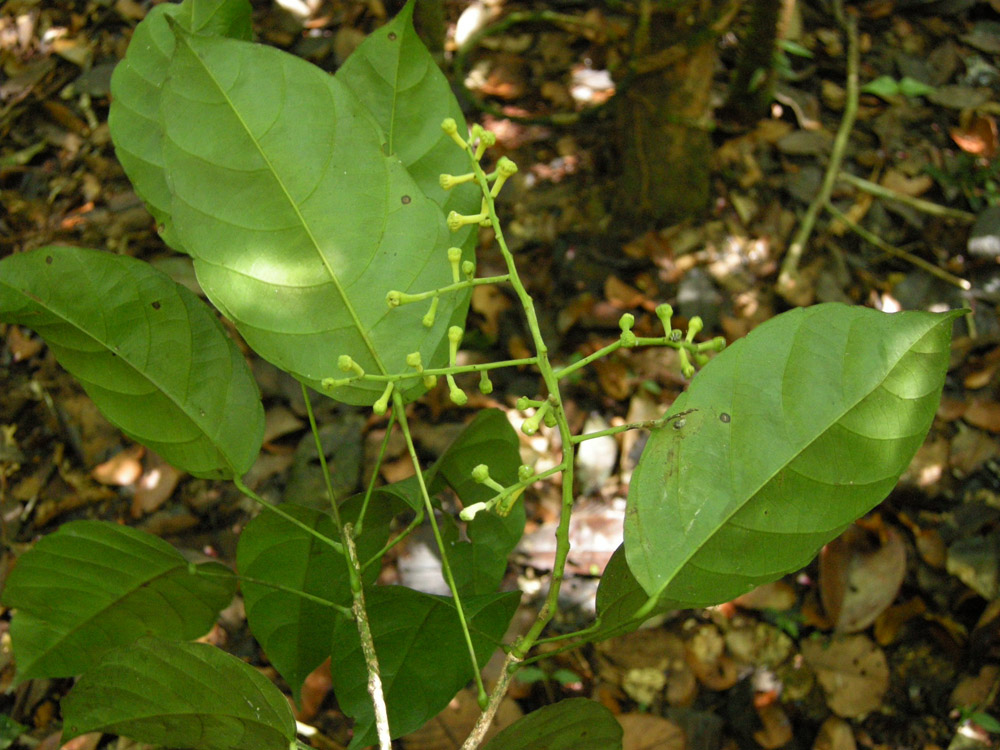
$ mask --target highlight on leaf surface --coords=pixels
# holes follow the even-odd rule
[[[894,486],[927,433],[938,404],[948,362],[952,322],[961,311],[939,314],[916,312],[887,314],[861,307],[827,304],[793,310],[768,321],[715,357],[671,407],[671,413],[691,412],[653,432],[632,478],[625,524],[625,552],[631,573],[650,598],[672,601],[677,608],[723,602],[805,565],[822,545],[883,499]]]

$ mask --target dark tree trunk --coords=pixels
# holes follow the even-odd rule
[[[741,52],[726,104],[719,116],[744,127],[750,127],[767,115],[774,84],[774,58],[779,17],[784,0],[758,0],[753,3],[747,35],[740,45]]]
[[[735,12],[739,0],[686,0],[670,3],[670,13],[652,12],[648,25],[637,33],[635,74],[621,95],[616,98],[619,149],[621,168],[613,211],[617,225],[629,233],[637,233],[652,225],[663,225],[703,212],[710,202],[709,161],[713,149],[707,124],[710,91],[715,68],[717,39]]]

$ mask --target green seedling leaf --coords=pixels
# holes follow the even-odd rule
[[[625,552],[632,575],[651,598],[672,600],[680,608],[724,602],[807,564],[819,548],[888,495],[923,440],[936,410],[948,362],[952,322],[960,312],[886,314],[860,307],[826,304],[781,314],[713,358],[670,409],[678,417],[653,433],[632,478],[625,522]]]
[[[921,97],[934,93],[936,89],[932,86],[923,83],[907,76],[901,79],[899,83],[899,90],[905,97]]]
[[[63,741],[93,731],[117,734],[147,743],[181,749],[212,750],[286,750],[294,747],[295,721],[287,701],[280,691],[253,667],[209,644],[173,642],[146,636],[132,644],[110,651],[97,666],[85,673],[62,703],[64,720]]]
[[[251,39],[251,7],[247,0],[186,0],[179,4],[166,3],[154,6],[135,30],[125,57],[115,70],[111,82],[112,101],[109,113],[109,125],[117,156],[135,189],[157,222],[162,238],[176,250],[183,250],[174,233],[170,208],[171,198],[163,165],[162,146],[163,132],[159,112],[162,89],[175,46],[174,36],[167,21],[168,17],[174,19],[180,27],[192,33],[224,36],[247,40]]]
[[[241,533],[237,549],[237,567],[241,576],[281,586],[284,590],[247,580],[241,582],[248,622],[253,633],[274,666],[287,681],[297,701],[305,678],[329,656],[329,645],[335,624],[341,615],[332,608],[289,591],[293,589],[345,607],[351,607],[351,596],[345,558],[328,545],[275,513],[261,512]],[[390,502],[375,502],[368,509],[361,537],[356,540],[359,557],[363,562],[378,552],[388,539],[389,523],[398,505]],[[332,539],[340,539],[330,514],[310,508],[285,503],[280,507],[294,517]],[[341,505],[342,520],[353,523],[360,509],[361,500],[358,496]],[[376,564],[365,571],[364,580],[372,584],[380,571]]]
[[[213,625],[218,612],[229,604],[235,591],[235,580],[228,568],[213,561],[191,566],[177,550],[159,538],[132,528],[94,521],[73,521],[38,541],[33,548],[21,557],[9,577],[1,601],[16,610],[10,627],[19,681],[41,677],[70,677],[92,668],[108,650],[150,634],[173,639],[193,639],[206,633]]]
[[[446,212],[453,210],[466,214],[479,212],[480,191],[470,183],[445,191],[438,180],[442,173],[458,175],[472,171],[469,158],[441,129],[442,120],[449,117],[462,124],[466,120],[447,80],[414,30],[412,19],[414,4],[411,0],[394,19],[367,37],[337,72],[336,78],[352,91],[372,115],[387,137],[389,153],[397,154],[422,191]],[[456,234],[458,246],[473,233],[471,226]]]
[[[525,716],[503,730],[484,746],[483,750],[621,750],[623,732],[621,726],[607,708],[597,702],[583,698],[571,698],[542,708]]]
[[[0,750],[5,750],[13,744],[24,732],[28,731],[28,727],[17,722],[7,715],[0,715]]]
[[[337,367],[339,357],[348,356],[369,374],[407,373],[406,355],[419,350],[427,367],[442,365],[442,344],[453,312],[466,304],[464,295],[443,295],[433,326],[423,326],[424,307],[415,303],[390,310],[385,302],[387,291],[422,292],[452,283],[446,252],[450,240],[441,211],[412,180],[397,156],[383,153],[384,136],[355,96],[335,79],[306,62],[279,50],[219,37],[191,36],[177,30],[178,41],[163,91],[160,113],[164,126],[164,166],[172,192],[171,210],[182,246],[194,257],[198,280],[208,297],[235,323],[248,344],[263,357],[320,391],[322,379],[344,377]],[[345,402],[370,405],[382,395],[384,383],[361,381],[334,389],[330,395]],[[409,399],[425,391],[421,377],[402,385],[402,394]]]
[[[517,483],[520,462],[519,439],[503,412],[497,409],[488,409],[480,412],[445,452],[431,470],[430,486],[437,492],[445,483],[458,495],[464,506],[489,500],[496,492],[472,479],[472,469],[485,461],[489,466],[491,477],[505,487]],[[507,557],[522,537],[525,521],[524,503],[518,502],[505,518],[484,510],[465,526],[470,541],[457,541],[449,551],[449,557],[460,594],[489,594],[494,592],[507,571]]]
[[[450,598],[429,595],[400,586],[376,586],[365,590],[366,602],[386,700],[392,737],[399,737],[415,730],[442,710],[448,703],[473,677],[469,658],[455,608]],[[341,710],[355,719],[354,736],[350,748],[360,748],[376,742],[373,708],[367,689],[367,678],[356,623],[339,621],[334,629],[331,668],[334,690]],[[480,668],[484,665],[498,645],[516,610],[520,597],[518,592],[462,599]]]
[[[27,326],[43,337],[58,360],[81,384],[105,416],[131,438],[151,448],[172,465],[200,477],[227,478],[244,474],[252,466],[262,442],[264,417],[257,387],[242,355],[206,305],[193,294],[147,264],[128,257],[79,248],[50,246],[0,260],[0,321]]]
[[[892,77],[887,75],[883,75],[862,86],[860,90],[863,93],[869,93],[884,99],[890,99],[896,96],[900,93],[900,87],[898,82]]]

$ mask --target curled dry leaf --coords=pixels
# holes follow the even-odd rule
[[[141,459],[145,451],[144,447],[140,445],[133,445],[121,451],[108,460],[95,467],[90,475],[101,484],[119,486],[128,486],[137,481],[142,474],[142,468]]]
[[[1000,433],[1000,403],[990,399],[976,398],[970,403],[964,415],[965,421],[974,426],[996,433]]]
[[[866,636],[858,634],[824,639],[812,639],[802,642],[802,655],[814,671],[824,691],[828,707],[837,715],[844,718],[862,718],[878,708],[889,686],[889,668],[884,652]]]
[[[789,743],[793,738],[792,724],[787,714],[780,704],[772,701],[756,708],[762,727],[753,733],[754,740],[762,747],[769,750],[782,747]]]
[[[824,548],[820,556],[819,588],[824,607],[834,623],[835,629],[841,632],[857,632],[871,625],[882,611],[890,606],[898,593],[906,572],[906,556],[905,547],[898,532],[885,526],[884,541],[855,525]]]

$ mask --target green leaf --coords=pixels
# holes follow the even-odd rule
[[[586,631],[586,641],[591,642],[601,641],[636,630],[643,622],[654,616],[675,608],[674,604],[668,601],[650,608],[637,617],[638,612],[646,606],[650,597],[634,577],[627,564],[624,543],[614,552],[605,568],[600,581],[596,597],[596,610],[600,620],[598,629]]]
[[[421,192],[396,156],[383,154],[380,130],[350,91],[318,68],[279,50],[223,38],[190,36],[180,33],[162,98],[165,167],[173,197],[171,210],[182,246],[194,257],[198,281],[211,301],[235,322],[248,344],[266,359],[318,390],[324,377],[342,378],[337,358],[347,354],[369,374],[411,372],[404,361],[408,353],[419,350],[427,367],[444,363],[443,341],[453,312],[466,306],[468,295],[443,294],[433,327],[421,324],[427,307],[416,303],[389,310],[385,300],[388,291],[421,292],[452,283],[446,252],[450,240],[441,210]],[[362,381],[333,390],[335,398],[354,404],[372,404],[382,393],[384,384]],[[415,397],[426,389],[417,373],[401,387],[404,397]]]
[[[935,92],[936,89],[932,86],[925,84],[908,76],[901,79],[899,83],[899,90],[905,97],[915,97],[926,96]]]
[[[64,741],[88,732],[104,732],[122,735],[142,742],[182,749],[215,750],[284,750],[294,747],[295,721],[286,699],[279,690],[253,667],[209,644],[175,642],[146,637],[106,654],[102,662],[83,676],[62,703],[64,719]]]
[[[431,469],[429,483],[434,491],[440,490],[442,483],[450,486],[460,498],[464,506],[488,500],[497,493],[471,478],[472,469],[481,462],[489,465],[491,477],[505,487],[518,482],[517,470],[520,464],[519,438],[503,412],[496,408],[480,411]],[[525,518],[523,503],[517,502],[508,516],[502,517],[490,512],[481,512],[465,526],[470,541],[456,541],[448,552],[456,583],[461,594],[488,594],[494,592],[507,570],[508,555],[515,548],[523,533]]]
[[[948,362],[952,321],[961,311],[942,314],[916,312],[887,314],[859,307],[827,304],[785,313],[765,323],[711,361],[670,409],[678,417],[653,433],[632,478],[625,522],[625,548],[629,568],[646,593],[688,607],[723,602],[805,565],[820,547],[887,496],[925,437],[938,404]]]
[[[453,210],[463,213],[478,213],[480,191],[469,183],[445,192],[438,179],[442,173],[460,174],[472,171],[469,158],[441,128],[442,121],[449,117],[455,120],[463,131],[465,119],[446,78],[414,30],[412,19],[414,2],[409,2],[393,20],[368,36],[336,73],[336,78],[354,93],[371,114],[387,137],[389,152],[398,155],[421,190],[446,212]],[[459,246],[474,231],[469,227],[456,235]]]
[[[193,639],[206,633],[213,625],[218,612],[229,604],[235,591],[235,579],[226,567],[215,562],[190,565],[176,549],[153,535],[128,527],[96,521],[75,521],[62,525],[57,532],[44,537],[22,556],[9,576],[2,598],[5,605],[16,609],[10,629],[20,681],[40,677],[69,677],[91,668],[110,648],[131,643],[147,633],[174,639]]]
[[[442,710],[473,676],[470,661],[453,601],[449,598],[429,595],[400,586],[376,586],[365,590],[366,603],[386,700],[392,737],[399,737],[415,730]],[[334,689],[340,708],[355,720],[353,749],[376,742],[373,708],[367,689],[367,676],[355,622],[338,621],[334,632],[331,668]],[[499,643],[519,604],[519,592],[462,598],[480,668],[486,663]]]
[[[30,728],[17,722],[7,715],[0,715],[0,750],[5,750],[9,747],[25,732]]]
[[[622,728],[609,710],[599,703],[583,698],[571,698],[542,708],[525,716],[503,730],[484,746],[483,750],[622,750]]]
[[[147,264],[129,257],[78,248],[53,246],[10,256],[0,261],[0,321],[27,326],[41,335],[62,365],[77,378],[105,416],[131,438],[151,448],[172,465],[201,477],[228,478],[245,473],[253,464],[262,441],[264,417],[256,384],[242,355],[206,305],[190,292]]]
[[[250,3],[245,0],[186,0],[179,4],[164,3],[153,7],[134,32],[125,57],[115,70],[111,82],[112,99],[108,121],[117,156],[137,192],[157,222],[162,238],[176,250],[182,250],[173,231],[170,207],[171,198],[163,167],[162,146],[163,132],[159,112],[162,89],[175,46],[174,36],[166,20],[168,16],[189,32],[249,40],[252,36]]]
[[[896,96],[900,93],[899,83],[893,78],[887,75],[883,75],[862,86],[860,90],[863,93],[869,93],[884,99],[889,99]]]
[[[328,545],[275,513],[264,511],[250,522],[241,533],[237,549],[237,566],[241,576],[283,586],[284,590],[246,580],[241,583],[249,626],[271,662],[289,684],[297,701],[305,678],[329,656],[329,644],[335,624],[340,616],[336,610],[288,591],[292,589],[350,608],[351,598],[345,558]],[[367,513],[361,537],[356,540],[359,558],[363,562],[378,552],[388,539],[389,524],[396,508],[395,503],[373,502]],[[340,539],[330,515],[311,508],[284,503],[280,508],[310,527],[333,539]],[[353,523],[360,509],[359,496],[341,505],[342,520]],[[380,568],[373,564],[365,573],[365,580],[373,584]]]

